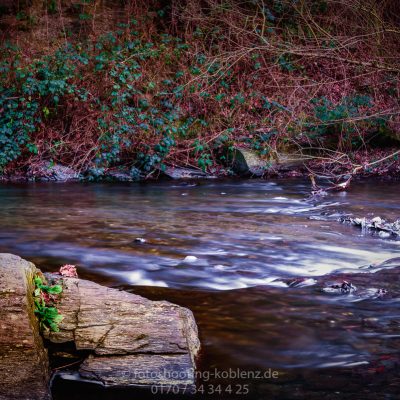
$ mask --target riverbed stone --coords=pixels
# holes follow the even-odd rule
[[[232,170],[237,174],[241,176],[250,176],[259,177],[263,176],[266,172],[273,171],[285,172],[302,165],[309,159],[306,156],[295,154],[276,153],[272,156],[265,158],[260,157],[254,150],[240,147],[235,147],[228,152],[228,160],[231,165]]]
[[[111,171],[106,174],[106,178],[109,178],[113,181],[120,182],[133,182],[134,180],[131,175],[127,172],[121,171]]]
[[[31,179],[42,181],[58,181],[63,182],[76,180],[80,179],[80,174],[75,170],[70,167],[48,161],[43,161],[33,165],[29,168],[28,175]]]
[[[213,176],[206,173],[200,170],[195,169],[191,168],[171,167],[166,167],[165,169],[161,171],[163,175],[171,179],[177,180],[182,179],[202,179],[213,178]]]
[[[77,351],[87,355],[80,367],[79,372],[81,378],[108,386],[153,385],[167,385],[176,384],[189,391],[194,384],[194,374],[197,356],[200,346],[196,325],[193,315],[189,310],[165,301],[151,301],[140,296],[116,289],[105,287],[89,281],[73,278],[62,278],[63,292],[58,309],[65,319],[59,324],[60,332],[46,332],[44,337],[56,344],[74,342]],[[57,279],[56,275],[49,274],[49,280]]]
[[[34,307],[32,295],[34,289],[33,284],[33,277],[38,271],[33,264],[11,254],[0,254],[0,392],[0,400],[23,399],[40,400],[49,398],[48,382],[49,376],[48,371],[47,354],[40,335],[38,323],[34,313]]]
[[[109,169],[104,173],[103,180],[109,181],[120,182],[138,182],[144,180],[144,174],[138,169],[134,167],[130,168],[124,168],[120,167],[120,168]]]
[[[347,216],[339,218],[339,222],[340,222],[356,226],[363,230],[372,232],[377,232],[382,238],[386,238],[391,236],[400,237],[400,219],[396,220],[392,222],[387,221],[382,218],[378,216],[371,219],[365,218],[355,218]]]
[[[266,167],[267,163],[257,155],[257,153],[249,149],[242,148],[236,147],[231,151],[230,159],[232,166],[233,171],[237,174],[243,176],[249,175],[258,177],[262,176],[265,172]]]

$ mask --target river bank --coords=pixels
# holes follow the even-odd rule
[[[260,158],[256,152],[243,148],[237,148],[229,164],[225,163],[206,171],[186,165],[167,165],[154,170],[150,173],[126,165],[105,169],[95,177],[90,169],[82,171],[64,165],[46,161],[41,161],[9,174],[0,175],[0,183],[45,182],[49,181],[64,182],[80,181],[85,182],[153,182],[159,180],[187,180],[237,178],[262,178],[266,179],[283,178],[306,178],[312,176],[323,180],[329,180],[338,184],[347,180],[379,177],[385,179],[396,180],[400,178],[400,152],[397,148],[381,149],[354,152],[349,154],[334,152],[329,157],[292,154],[288,154],[272,159]]]
[[[323,1],[317,8],[313,2],[304,2],[304,9],[291,2],[274,0],[268,6],[257,2],[228,0],[225,7],[212,0],[204,2],[145,1],[102,4],[70,0],[66,3],[16,2],[8,1],[0,8],[1,26],[3,30],[0,85],[0,171],[4,181],[46,180],[129,181],[157,180],[163,176],[190,175],[194,177],[261,176],[269,177],[314,175],[327,177],[340,184],[346,182],[349,176],[396,176],[399,172],[399,36],[394,1],[379,7],[373,2],[361,8],[354,2]],[[249,163],[246,168],[236,168],[231,159],[232,152],[239,151]],[[180,173],[181,168],[189,168],[190,172]]]

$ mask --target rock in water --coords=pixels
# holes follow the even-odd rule
[[[266,162],[261,159],[254,151],[248,149],[240,148],[235,148],[232,152],[231,158],[232,168],[235,173],[242,176],[250,175],[260,177],[265,173]]]
[[[228,163],[230,163],[233,170],[236,174],[243,176],[250,176],[261,177],[268,171],[273,170],[282,172],[289,171],[295,167],[298,167],[304,164],[309,158],[306,156],[299,154],[291,154],[277,153],[272,157],[271,155],[267,158],[262,158],[253,150],[240,147],[236,147],[231,150],[229,150],[227,155]]]
[[[189,263],[193,263],[197,261],[199,259],[195,256],[193,256],[189,255],[185,257],[183,261],[184,262]]]
[[[59,325],[60,332],[46,332],[44,336],[54,343],[74,342],[77,350],[87,357],[79,367],[80,378],[109,386],[122,386],[139,385],[143,386],[162,385],[174,385],[190,392],[194,384],[195,358],[199,350],[200,344],[198,339],[197,328],[193,315],[189,310],[165,301],[151,301],[140,296],[99,285],[89,281],[71,278],[63,278],[63,292],[61,302],[58,308],[64,319]],[[48,275],[50,281],[56,275]]]
[[[33,264],[13,255],[7,254],[0,254],[0,399],[21,399],[40,400],[49,398],[47,354],[40,335],[38,323],[34,314],[34,307],[32,295],[34,289],[33,284],[33,277],[38,271]]]
[[[107,386],[151,388],[155,386],[172,385],[183,392],[190,392],[194,388],[196,359],[200,346],[194,315],[189,310],[165,301],[152,301],[127,292],[105,287],[89,281],[47,273],[49,284],[57,282],[64,287],[57,304],[60,313],[64,318],[59,324],[59,332],[43,331],[43,336],[52,342],[51,349],[53,357],[66,357],[65,364],[70,364],[71,356],[76,357],[83,362],[74,366],[79,379]],[[39,272],[34,265],[16,256],[0,253],[0,400],[44,400],[50,398],[48,387],[48,358],[34,313],[33,294],[34,289],[33,278]],[[66,352],[64,344],[74,349]]]
[[[378,232],[379,236],[383,238],[387,238],[391,236],[400,236],[400,219],[393,222],[389,222],[379,217],[374,217],[373,219],[361,218],[354,218],[347,216],[339,218],[339,222],[346,223],[359,227],[364,231],[367,230],[374,232],[374,231]]]
[[[204,172],[203,171],[189,168],[171,167],[166,167],[162,172],[163,174],[169,178],[176,180],[183,179],[200,179],[211,178],[213,177]]]
[[[44,181],[57,181],[64,182],[68,181],[79,180],[80,176],[78,172],[71,168],[60,164],[54,164],[49,161],[43,161],[29,168],[28,175],[31,178],[35,180]]]
[[[133,177],[128,173],[123,171],[110,171],[106,174],[106,178],[107,177],[114,181],[121,182],[130,182],[134,181]]]
[[[343,282],[339,283],[335,283],[323,288],[322,291],[327,293],[336,294],[352,294],[357,291],[357,289],[352,283],[345,280]]]

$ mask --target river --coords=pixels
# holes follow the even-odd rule
[[[156,299],[166,299],[191,308],[198,323],[203,348],[199,368],[204,373],[216,370],[275,371],[279,378],[224,379],[217,377],[199,383],[221,385],[223,392],[231,381],[239,386],[249,384],[249,394],[238,392],[238,398],[321,398],[371,398],[384,392],[387,399],[395,399],[400,390],[399,371],[400,353],[399,270],[400,260],[382,264],[386,260],[400,257],[400,240],[381,237],[338,222],[340,215],[379,216],[392,220],[400,217],[400,184],[373,180],[354,183],[348,192],[331,193],[322,199],[309,200],[309,182],[301,180],[210,180],[196,183],[172,182],[137,184],[32,183],[0,185],[0,252],[14,253],[32,261],[44,271],[56,271],[64,263],[77,265],[80,277]],[[320,291],[324,285],[346,279],[360,289],[352,295],[331,295]],[[66,399],[82,389],[78,384],[56,380],[54,386],[55,399]],[[115,393],[90,389],[84,398],[115,398]],[[381,299],[369,296],[380,288],[388,291]],[[232,398],[226,393],[214,393],[213,398]],[[119,392],[118,398],[133,398]]]

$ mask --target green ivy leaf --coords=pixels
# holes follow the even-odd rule
[[[46,293],[53,294],[60,294],[62,291],[62,286],[60,285],[53,285],[55,286],[48,287],[46,291],[48,292]]]

